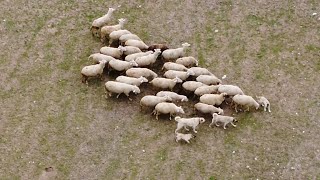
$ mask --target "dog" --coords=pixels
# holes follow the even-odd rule
[[[198,125],[205,122],[205,119],[200,117],[188,118],[182,118],[178,116],[176,118],[175,116],[175,121],[179,122],[178,123],[177,126],[177,130],[176,128],[175,133],[183,127],[184,127],[185,130],[189,131],[189,129],[187,129],[187,126],[192,127],[194,132],[197,133],[197,131],[195,130]]]
[[[183,140],[187,142],[188,143],[190,143],[190,141],[188,141],[192,138],[195,138],[196,136],[192,134],[186,134],[180,133],[176,133],[176,142],[177,142],[182,139]]]

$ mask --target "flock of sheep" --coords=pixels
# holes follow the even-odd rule
[[[270,103],[264,96],[257,97],[257,102],[253,97],[244,94],[242,90],[237,86],[233,85],[226,85],[206,68],[198,67],[198,62],[196,58],[190,56],[186,57],[184,52],[191,45],[187,43],[183,43],[181,47],[173,49],[168,48],[165,44],[156,44],[148,46],[136,35],[125,29],[126,19],[120,18],[118,24],[110,26],[112,15],[115,9],[109,8],[108,13],[101,17],[93,21],[91,29],[93,36],[100,38],[102,42],[109,42],[107,46],[102,47],[99,52],[89,56],[89,60],[93,61],[93,65],[86,66],[81,70],[82,78],[82,82],[88,84],[88,77],[102,77],[104,69],[107,68],[108,72],[113,71],[121,73],[125,72],[126,76],[120,75],[113,81],[108,81],[105,83],[106,97],[117,94],[117,99],[122,93],[129,97],[130,91],[137,95],[141,92],[139,86],[143,83],[149,82],[154,88],[160,90],[156,95],[147,95],[141,98],[140,103],[141,107],[148,107],[153,108],[153,113],[158,121],[159,114],[169,114],[170,121],[174,114],[186,114],[182,106],[178,106],[174,103],[184,102],[188,102],[188,97],[175,92],[184,92],[192,98],[199,98],[199,102],[193,106],[199,112],[204,114],[208,113],[212,115],[212,121],[209,126],[215,125],[218,126],[222,125],[225,130],[228,123],[235,127],[236,118],[229,116],[224,116],[224,111],[219,106],[228,98],[232,99],[231,105],[234,105],[235,111],[238,112],[238,106],[245,107],[249,112],[249,108],[253,106],[256,110],[261,106],[270,112]],[[183,128],[189,132],[188,126],[192,128],[194,133],[198,133],[195,128],[206,120],[202,117],[183,118],[176,115],[177,126],[175,133],[177,142],[182,139],[188,143],[193,136],[192,134],[184,134],[178,131]],[[158,74],[148,68],[156,68],[155,64],[161,64],[165,62],[162,67],[163,75]],[[110,47],[116,43],[118,47]],[[182,88],[178,84],[182,83]]]

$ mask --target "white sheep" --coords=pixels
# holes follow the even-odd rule
[[[110,67],[115,70],[118,71],[124,71],[129,69],[130,68],[138,66],[138,64],[134,61],[129,62],[125,61],[117,60],[111,60],[109,63],[109,67]]]
[[[197,133],[196,128],[199,124],[201,124],[205,122],[205,119],[201,117],[186,118],[182,118],[178,116],[176,118],[175,116],[175,121],[177,121],[177,127],[175,131],[176,134],[181,128],[183,128],[188,131],[190,130],[188,129],[186,128],[188,127],[192,127],[194,133]]]
[[[182,80],[185,81],[190,75],[194,75],[194,72],[193,71],[188,69],[185,73],[185,71],[181,71],[169,70],[164,73],[164,77],[172,79],[176,77],[178,77]]]
[[[221,80],[214,75],[199,75],[196,79],[196,81],[201,82],[207,85],[212,85],[221,84],[222,82]]]
[[[154,53],[144,56],[143,56],[136,58],[135,62],[137,62],[138,66],[141,67],[147,66],[152,64],[155,63],[158,57],[161,53],[161,50],[160,49],[156,49]]]
[[[190,143],[190,139],[193,138],[197,137],[196,136],[192,134],[188,133],[190,134],[176,133],[175,132],[176,136],[176,139],[175,137],[176,142],[180,141],[181,139],[187,142],[188,143]]]
[[[142,52],[139,48],[132,46],[119,46],[118,48],[122,50],[124,55],[127,55],[125,56],[129,55]]]
[[[141,97],[140,103],[141,109],[144,106],[150,107],[154,107],[158,104],[162,102],[167,102],[167,101],[171,102],[172,100],[169,96],[161,97],[151,95],[147,95],[142,98]]]
[[[122,35],[119,39],[119,40],[121,43],[122,44],[131,39],[136,40],[142,40],[135,34],[124,34],[126,35]]]
[[[101,29],[101,40],[102,42],[106,39],[105,38],[109,36],[109,34],[113,32],[114,31],[123,29],[125,24],[127,21],[126,19],[122,18],[117,20],[119,21],[119,23],[115,25],[109,26],[103,26]]]
[[[154,72],[151,70],[147,68],[131,68],[127,70],[126,73],[127,76],[134,77],[138,78],[142,76],[146,78],[152,78],[152,79],[157,77],[158,75]]]
[[[225,96],[227,96],[227,94],[226,93],[223,93],[219,94],[205,94],[200,97],[200,102],[211,105],[217,105],[217,106],[221,105],[221,103],[225,100]]]
[[[187,81],[183,83],[182,86],[185,90],[194,92],[196,89],[202,86],[208,86],[200,82],[194,81]]]
[[[177,94],[177,93],[169,91],[161,91],[159,92],[155,95],[160,97],[167,96],[168,96],[172,98],[172,101],[176,101],[187,102],[188,100],[188,98],[186,96]]]
[[[222,93],[226,93],[231,96],[238,95],[236,94],[244,95],[243,91],[237,86],[233,85],[220,85],[218,89],[218,92]]]
[[[135,60],[139,57],[145,56],[153,53],[153,51],[148,51],[146,52],[141,52],[128,55],[125,57],[125,61],[130,61]]]
[[[223,109],[215,107],[216,106],[205,104],[200,102],[196,104],[195,103],[194,107],[196,110],[200,112],[205,114],[209,113],[209,114],[213,115],[213,113],[224,114],[224,113]]]
[[[105,64],[108,62],[105,60],[101,60],[99,64],[91,65],[83,67],[81,71],[82,77],[82,82],[87,84],[88,86],[88,77],[90,77],[99,76],[101,79],[103,71],[103,70],[105,66]]]
[[[168,62],[164,63],[162,70],[163,69],[169,70],[182,71],[186,71],[189,69],[184,66],[184,65],[171,62]]]
[[[100,54],[101,53],[105,55],[111,56],[117,59],[120,59],[123,53],[123,49],[119,48],[107,47],[106,45],[104,48],[103,46],[100,50]]]
[[[142,83],[147,82],[149,81],[144,77],[140,76],[142,77],[137,78],[125,76],[118,76],[115,80],[115,81],[124,83],[137,86],[139,87]]]
[[[198,60],[191,56],[186,56],[188,57],[182,57],[177,59],[176,62],[178,64],[179,64],[183,65],[187,67],[198,66]]]
[[[125,46],[132,46],[137,47],[142,50],[144,50],[148,49],[148,45],[147,45],[142,41],[140,40],[130,39],[125,42]]]
[[[180,57],[183,57],[187,48],[191,45],[187,43],[183,43],[182,46],[182,47],[174,49],[168,49],[162,52],[162,56],[165,60],[176,59]]]
[[[171,121],[171,116],[177,113],[185,114],[183,113],[185,113],[181,106],[179,107],[174,104],[175,103],[162,102],[156,105],[154,110],[153,113],[154,114],[156,115],[156,119],[158,120],[158,115],[163,114],[169,114],[170,116],[169,120],[170,119]]]
[[[237,107],[239,106],[237,105],[244,106],[248,109],[245,110],[249,111],[250,110],[250,106],[254,106],[257,110],[258,109],[260,105],[259,104],[259,103],[255,101],[252,97],[247,95],[242,95],[238,94],[236,95],[232,98],[233,102],[234,104],[235,102],[235,111],[238,112]]]
[[[109,34],[109,44],[111,44],[115,41],[118,41],[121,36],[127,34],[131,34],[131,32],[127,30],[123,29],[123,30],[122,29],[114,31]]]
[[[178,83],[182,83],[182,80],[179,78],[177,77],[173,79],[163,78],[155,78],[151,81],[148,83],[150,83],[154,86],[162,89],[168,89],[173,90],[174,86]]]
[[[135,94],[139,94],[140,93],[140,89],[136,86],[120,82],[112,81],[107,81],[105,84],[106,95],[107,93],[111,98],[113,92],[114,93],[119,94],[117,95],[117,99],[123,92],[127,97],[129,97],[129,93],[132,92]],[[130,97],[129,100],[131,100]],[[107,96],[106,97],[107,99]]]
[[[105,25],[109,22],[110,22],[110,21],[112,17],[112,15],[115,10],[114,8],[109,8],[108,13],[103,16],[99,18],[94,20],[91,27],[91,31],[94,36],[98,37],[100,36],[99,33],[100,28]]]
[[[237,121],[234,117],[226,116],[219,115],[216,113],[214,113],[213,116],[212,121],[209,126],[209,127],[213,126],[211,125],[214,124],[218,127],[221,126],[217,123],[221,123],[223,124],[223,128],[226,129],[226,125],[230,123],[233,127],[236,127],[235,123],[234,125],[233,122],[237,122]]]
[[[192,67],[188,69],[192,70],[195,74],[194,76],[207,75],[213,75],[208,69],[200,67]]]
[[[257,101],[260,105],[264,107],[264,111],[266,111],[268,108],[268,112],[271,112],[270,107],[270,102],[265,97],[261,96],[256,96],[257,100]]]
[[[219,85],[209,85],[211,86],[206,85],[205,86],[201,86],[197,88],[194,92],[195,95],[200,96],[204,95],[205,94],[212,94],[217,92]]]
[[[106,54],[97,53],[93,53],[95,54],[91,54],[88,58],[88,60],[92,59],[93,63],[98,64],[100,60],[101,61],[104,60],[108,62],[112,60],[114,60],[116,59],[111,56],[105,55]]]

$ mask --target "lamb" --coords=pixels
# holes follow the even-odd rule
[[[192,70],[195,74],[194,76],[207,75],[213,75],[208,69],[199,67],[192,67],[188,69]]]
[[[197,136],[190,134],[176,133],[176,142],[180,141],[181,139],[187,142],[188,143],[190,143],[190,141],[188,141],[192,138],[195,138]]]
[[[194,75],[194,72],[191,70],[187,70],[187,72],[181,71],[169,70],[164,73],[164,77],[172,79],[176,77],[178,77],[182,80],[185,81],[190,75]]]
[[[187,68],[183,65],[171,62],[168,62],[164,63],[162,70],[163,69],[169,70],[182,71],[186,71],[189,69]]]
[[[119,24],[111,26],[103,26],[101,29],[101,41],[104,42],[105,38],[111,33],[114,31],[123,29],[124,25],[127,21],[126,19],[122,18],[117,20],[119,21]]]
[[[194,92],[196,89],[202,86],[208,86],[200,82],[194,81],[187,81],[183,83],[182,86],[185,90]]]
[[[211,86],[206,85],[205,86],[201,86],[197,88],[194,92],[195,95],[200,96],[204,95],[205,94],[209,94],[216,93],[218,89],[219,85],[209,85]]]
[[[221,84],[222,82],[222,81],[212,74],[213,75],[199,75],[196,79],[196,81],[201,82],[207,85],[212,85]]]
[[[271,112],[270,107],[270,103],[265,97],[261,96],[256,96],[257,100],[257,101],[260,105],[264,107],[264,111],[266,111],[268,108],[268,112]]]
[[[182,47],[174,49],[168,49],[162,52],[162,56],[165,60],[176,59],[180,57],[183,57],[186,50],[186,49],[191,45],[187,43],[183,43],[182,46]]]
[[[138,40],[142,40],[135,34],[124,34],[126,35],[122,35],[119,39],[119,40],[122,44],[126,42],[127,40],[131,39]]]
[[[150,50],[153,51],[156,49],[160,49],[161,51],[162,52],[168,49],[169,49],[167,45],[165,44],[153,44],[148,47],[149,52]]]
[[[122,50],[124,55],[127,55],[125,56],[129,55],[142,52],[139,48],[132,46],[119,46],[118,48]]]
[[[110,47],[104,46],[106,47],[102,47],[100,50],[100,54],[101,53],[105,55],[111,56],[117,59],[120,59],[124,51],[124,50],[120,48],[116,48]]]
[[[121,36],[125,34],[131,34],[131,32],[127,30],[123,30],[122,29],[114,31],[109,34],[109,44],[112,44],[114,40],[115,41],[118,41]]]
[[[143,41],[139,40],[130,39],[125,42],[125,46],[132,46],[140,48],[138,49],[144,50],[148,49],[148,47]]]
[[[138,78],[142,76],[146,78],[148,78],[152,77],[152,79],[157,77],[157,74],[151,70],[147,68],[131,68],[127,70],[126,73],[127,76],[134,77]]]
[[[109,63],[109,67],[110,67],[118,71],[124,71],[129,69],[130,68],[138,66],[138,64],[134,61],[129,62],[125,61],[117,60],[111,60]]]
[[[235,111],[238,112],[237,107],[239,105],[247,107],[247,111],[251,110],[250,109],[250,106],[254,106],[257,110],[258,109],[260,105],[250,96],[246,95],[242,95],[239,94],[235,95],[232,99],[235,104]]]
[[[149,81],[144,77],[142,76],[138,78],[123,76],[118,76],[115,80],[115,81],[124,83],[137,86],[139,87],[142,83],[147,82]]]
[[[95,54],[91,54],[88,58],[88,60],[92,59],[93,63],[98,64],[100,60],[101,61],[104,60],[108,62],[112,60],[114,60],[116,59],[111,56],[106,55],[99,53],[93,53]]]
[[[147,95],[142,98],[141,98],[140,102],[140,106],[143,107],[143,106],[154,107],[158,104],[162,102],[166,102],[167,101],[171,102],[172,100],[169,96],[161,97],[151,95]]]
[[[82,82],[87,84],[88,86],[88,77],[91,77],[98,76],[102,77],[103,70],[105,66],[105,64],[108,62],[105,60],[101,60],[99,64],[91,65],[83,67],[81,71],[82,77]]]
[[[150,83],[154,86],[162,89],[168,89],[173,90],[174,86],[178,83],[182,83],[182,80],[179,78],[177,77],[173,79],[163,78],[155,78],[151,81],[148,83]]]
[[[198,60],[191,56],[186,57],[178,58],[176,61],[176,63],[181,64],[187,67],[198,66]]]
[[[112,15],[115,10],[116,9],[110,8],[109,7],[108,13],[103,16],[99,18],[94,20],[91,27],[91,31],[93,36],[99,37],[99,32],[100,28],[108,23],[111,19]]]
[[[175,103],[162,102],[156,105],[154,110],[153,113],[154,114],[156,115],[156,119],[158,120],[158,115],[161,114],[169,114],[170,116],[169,120],[170,119],[171,121],[171,116],[177,113],[185,114],[183,113],[185,113],[181,106],[179,107],[174,104]]]
[[[176,118],[175,116],[175,121],[179,122],[177,123],[177,127],[175,131],[175,133],[179,132],[177,131],[184,127],[185,130],[189,131],[189,129],[187,129],[188,126],[193,128],[193,132],[197,133],[196,128],[199,124],[201,124],[205,122],[205,119],[201,117],[187,118],[182,118],[178,116]]]
[[[238,94],[243,95],[244,95],[243,91],[237,86],[233,85],[220,85],[218,89],[218,92],[222,93],[226,93],[230,96],[233,96]]]
[[[221,126],[217,123],[221,123],[223,124],[223,128],[226,129],[226,125],[230,123],[233,127],[236,127],[235,123],[234,125],[233,122],[237,122],[237,121],[234,117],[226,116],[219,115],[216,113],[214,113],[213,116],[212,121],[209,126],[209,127],[213,126],[211,125],[214,124],[218,127]]]
[[[132,92],[135,94],[139,94],[140,93],[140,89],[136,86],[120,82],[112,81],[108,81],[105,83],[105,87],[106,93],[107,94],[111,97],[112,93],[116,93],[118,94],[116,98],[117,98],[123,93],[128,97],[129,97],[129,93]],[[129,100],[132,100],[130,97]],[[106,97],[107,99],[107,96]]]
[[[187,102],[188,100],[188,98],[186,96],[177,94],[177,93],[169,91],[161,91],[159,92],[155,95],[160,97],[167,96],[168,96],[172,98],[172,101],[176,101]]]
[[[196,104],[195,103],[194,107],[196,110],[200,112],[205,114],[208,113],[212,115],[214,114],[212,113],[224,114],[224,113],[223,109],[215,107],[216,106],[205,104],[200,102]]]
[[[140,68],[141,67],[142,67],[150,65],[156,62],[158,56],[160,55],[161,51],[160,49],[156,49],[154,53],[152,54],[151,54],[144,56],[136,58],[136,60],[135,60]]]
[[[146,51],[148,52],[143,52],[131,54],[125,57],[125,61],[130,61],[135,60],[139,57],[145,56],[153,53],[153,51]]]
[[[219,94],[205,94],[200,97],[200,102],[211,105],[217,105],[217,106],[221,105],[221,103],[225,100],[225,96],[227,96],[227,94],[226,93],[223,93]]]

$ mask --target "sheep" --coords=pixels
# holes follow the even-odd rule
[[[154,72],[151,70],[147,68],[131,68],[127,70],[126,73],[127,76],[134,77],[138,78],[142,76],[146,78],[148,78],[152,77],[152,79],[157,77],[158,75]]]
[[[114,31],[123,29],[124,26],[127,21],[126,19],[122,18],[117,20],[120,22],[118,23],[120,24],[109,26],[103,26],[101,29],[101,41],[104,42],[105,38],[111,33]]]
[[[140,103],[141,109],[144,106],[150,107],[154,107],[158,104],[162,102],[166,102],[167,101],[171,102],[172,100],[169,96],[161,97],[151,95],[147,95],[142,98],[141,97]]]
[[[200,67],[192,67],[188,69],[192,70],[195,74],[194,76],[207,75],[213,75],[208,69]]]
[[[132,46],[137,47],[142,50],[144,50],[148,49],[148,46],[142,41],[140,40],[130,39],[125,42],[125,46]]]
[[[111,60],[109,63],[109,67],[110,67],[118,71],[124,71],[129,69],[130,68],[135,67],[133,66],[138,66],[138,64],[134,61],[129,62],[125,61],[117,60]]]
[[[162,70],[163,69],[169,70],[182,71],[186,71],[189,69],[187,68],[183,65],[171,62],[168,62],[164,63]]]
[[[129,93],[132,92],[135,94],[139,94],[140,93],[140,89],[136,86],[120,82],[112,81],[108,81],[105,83],[105,87],[106,93],[107,94],[111,97],[113,92],[118,94],[116,98],[117,98],[123,93],[128,97],[129,97]],[[130,97],[129,100],[132,100]],[[106,97],[107,99],[107,96]]]
[[[114,31],[109,34],[109,44],[112,44],[114,40],[115,41],[118,41],[121,36],[125,34],[131,34],[131,32],[127,30],[123,30],[122,29]]]
[[[101,61],[104,60],[108,62],[112,60],[114,60],[116,59],[111,56],[106,55],[99,53],[93,53],[95,54],[91,54],[88,58],[88,60],[92,59],[93,63],[98,64],[100,60]]]
[[[138,66],[141,67],[147,66],[152,64],[156,62],[158,56],[160,55],[161,51],[160,49],[156,49],[154,53],[152,54],[151,54],[144,56],[136,58],[135,62],[137,62]]]
[[[205,86],[201,86],[197,88],[194,92],[195,95],[200,96],[204,95],[205,94],[209,94],[216,93],[218,89],[219,85],[209,85],[211,86],[206,85]]]
[[[172,79],[176,77],[178,77],[182,80],[185,81],[190,75],[194,75],[194,72],[191,70],[187,70],[186,72],[182,71],[169,70],[164,73],[164,77]]]
[[[217,106],[221,105],[221,103],[225,100],[225,96],[227,96],[227,94],[226,93],[223,93],[219,94],[205,94],[200,97],[200,102],[211,105],[217,105]]]
[[[234,125],[233,122],[237,122],[237,121],[234,117],[226,116],[219,115],[216,113],[214,113],[213,116],[212,121],[209,126],[210,127],[213,125],[211,124],[215,124],[218,128],[220,125],[219,126],[218,122],[223,124],[223,128],[226,129],[226,125],[230,123],[233,127],[236,127],[235,123]]]
[[[196,104],[195,103],[194,107],[196,110],[200,112],[205,114],[208,113],[212,115],[214,114],[212,113],[224,114],[224,113],[223,109],[215,107],[216,106],[205,104],[200,102]]]
[[[139,87],[142,83],[147,82],[149,81],[144,77],[142,76],[138,78],[123,76],[118,76],[115,80],[115,81],[124,83],[137,86]]]
[[[135,34],[126,34],[122,35],[119,39],[119,40],[121,43],[122,44],[126,42],[127,40],[131,39],[138,40],[142,40]]]
[[[163,78],[155,78],[151,81],[148,83],[150,83],[154,86],[162,89],[168,89],[173,90],[174,86],[178,83],[182,83],[182,80],[179,78],[177,77],[173,79]]]
[[[108,23],[111,19],[112,15],[115,10],[114,8],[109,8],[108,13],[103,16],[99,18],[94,20],[92,24],[91,29],[92,35],[98,37],[100,36],[99,33],[100,28]]]
[[[111,56],[117,59],[120,59],[124,51],[124,50],[120,48],[116,48],[110,47],[104,46],[106,47],[102,47],[100,50],[100,54],[101,53],[105,55]]]
[[[153,113],[154,114],[156,115],[156,119],[158,120],[158,115],[161,114],[169,114],[170,116],[169,120],[170,119],[171,121],[171,116],[177,113],[185,114],[185,113],[181,106],[177,107],[174,103],[162,102],[156,105],[154,110]]]
[[[232,99],[232,100],[235,104],[235,111],[238,112],[237,107],[239,105],[247,107],[247,111],[249,111],[250,110],[250,106],[254,106],[257,110],[258,109],[260,105],[259,104],[259,103],[255,101],[252,97],[247,95],[242,95],[239,94],[235,95]]]
[[[196,79],[196,81],[201,82],[207,85],[213,85],[220,84],[223,82],[214,75],[199,75]]]
[[[82,82],[87,84],[88,86],[88,77],[91,77],[98,76],[102,77],[103,70],[105,66],[105,64],[108,62],[105,60],[101,60],[99,64],[91,65],[83,67],[81,71],[82,77]]]
[[[175,131],[176,134],[180,129],[184,127],[185,130],[189,131],[189,129],[187,129],[187,126],[192,127],[194,133],[197,133],[196,128],[199,124],[201,124],[205,122],[205,119],[201,117],[187,118],[182,118],[178,116],[174,118],[177,123],[177,127]]]
[[[169,91],[161,91],[157,93],[156,96],[163,97],[163,96],[167,96],[171,97],[173,101],[177,101],[186,102],[188,101],[188,98],[186,96],[177,94],[177,93]]]
[[[125,56],[129,55],[142,52],[139,48],[132,46],[119,46],[118,48],[122,50],[124,55],[127,55]]]
[[[218,92],[222,93],[226,93],[230,96],[233,96],[238,94],[243,95],[244,95],[243,91],[237,86],[233,85],[220,85],[218,89]]]
[[[266,111],[268,108],[268,112],[271,112],[270,107],[270,103],[265,97],[261,96],[256,96],[257,100],[257,101],[260,105],[264,107],[264,111]]]
[[[153,53],[153,51],[146,51],[148,52],[143,52],[131,54],[125,57],[125,61],[130,61],[135,60],[139,57],[145,56]]]
[[[189,140],[192,138],[195,138],[196,136],[192,134],[187,134],[179,133],[175,133],[176,135],[176,140],[175,138],[176,142],[177,142],[181,140],[181,139],[187,142],[187,143],[191,143],[190,142]]]
[[[200,82],[194,81],[187,81],[183,83],[182,86],[185,90],[194,92],[196,89],[202,86],[208,86]]]
[[[183,57],[186,50],[186,49],[191,45],[187,43],[183,43],[182,46],[182,47],[174,49],[168,49],[162,52],[162,56],[165,60],[176,59],[180,57]]]
[[[156,49],[160,49],[161,51],[162,52],[168,49],[169,49],[167,45],[165,44],[153,44],[148,47],[149,52],[150,50],[154,51]]]
[[[177,64],[181,64],[187,67],[198,66],[198,62],[199,64],[198,60],[191,56],[186,57],[179,58],[175,61]]]

